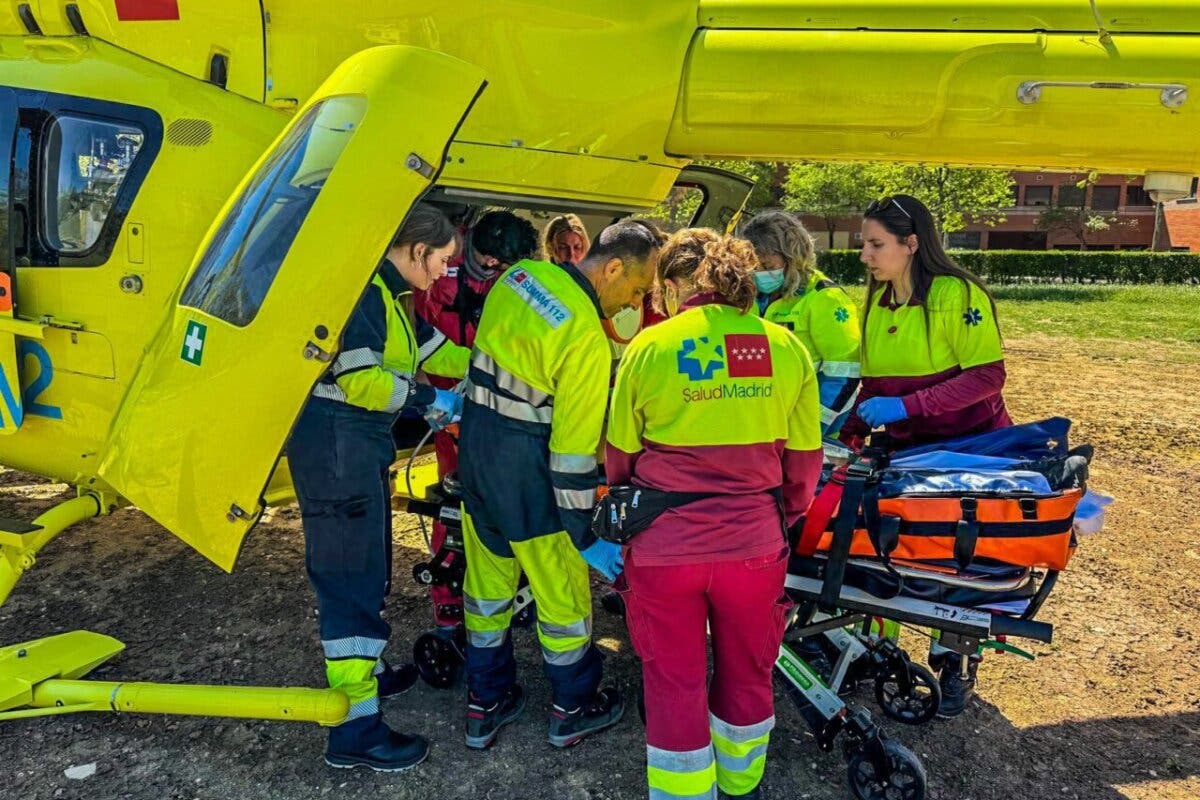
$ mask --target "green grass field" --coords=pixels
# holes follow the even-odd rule
[[[1130,341],[1145,340],[1200,345],[1200,286],[1021,285],[993,287],[1005,336],[1010,337],[1036,334],[1082,338],[1120,339]]]

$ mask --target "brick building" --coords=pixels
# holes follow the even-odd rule
[[[973,224],[949,237],[951,247],[966,249],[1080,249],[1080,240],[1067,230],[1047,231],[1039,230],[1036,223],[1040,215],[1050,206],[1078,206],[1081,192],[1086,207],[1114,219],[1107,230],[1085,233],[1088,250],[1145,250],[1151,248],[1155,225],[1155,207],[1143,187],[1141,176],[1102,175],[1084,190],[1075,185],[1085,178],[1084,173],[1012,172],[1015,183],[1011,206],[1003,210],[1005,221],[992,226]],[[1172,248],[1200,250],[1200,205],[1196,205],[1194,182],[1193,197],[1165,207]],[[861,216],[853,215],[834,220],[833,248],[859,248]],[[809,215],[800,215],[821,249],[830,247],[830,238],[825,219]]]

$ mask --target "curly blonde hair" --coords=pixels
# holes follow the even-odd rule
[[[807,284],[816,265],[815,246],[811,235],[794,215],[781,211],[766,211],[755,216],[742,228],[741,235],[752,244],[760,258],[775,254],[783,259],[784,267],[784,284],[771,298],[790,297]]]
[[[692,284],[699,293],[716,293],[745,313],[754,304],[756,291],[753,275],[758,266],[758,259],[752,245],[744,240],[722,235],[708,228],[688,228],[676,232],[669,237],[660,251],[653,300],[654,306],[659,313],[666,313],[662,287],[667,279]]]
[[[554,241],[561,233],[571,232],[576,233],[582,238],[585,252],[590,250],[591,241],[586,229],[578,216],[572,213],[568,213],[552,218],[543,231],[541,243],[542,251],[542,260],[553,260]]]

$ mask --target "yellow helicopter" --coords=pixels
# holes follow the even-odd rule
[[[532,212],[572,211],[602,222],[652,207],[676,185],[694,186],[704,196],[694,224],[729,227],[750,187],[738,176],[688,166],[695,158],[885,160],[1144,174],[1155,199],[1183,196],[1200,167],[1200,29],[1200,6],[1193,0],[814,0],[630,0],[311,3],[300,0],[33,0],[0,6],[0,376],[0,464],[77,486],[78,496],[32,521],[0,520],[0,603],[52,539],[76,522],[133,504],[224,570],[232,570],[242,542],[267,505],[291,500],[282,447],[314,383],[338,349],[341,331],[399,223],[417,199],[470,209],[499,206]],[[346,698],[334,690],[176,686],[80,680],[123,647],[101,634],[77,631],[0,649],[0,720],[95,710],[264,717],[335,724],[346,714]]]

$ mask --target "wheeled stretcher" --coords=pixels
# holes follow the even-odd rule
[[[925,795],[925,772],[917,756],[885,735],[865,709],[849,709],[841,695],[866,681],[873,681],[875,698],[885,715],[904,724],[921,724],[934,718],[940,701],[939,683],[929,670],[913,662],[888,633],[897,623],[937,631],[940,646],[968,657],[988,648],[1023,652],[1004,641],[1011,637],[1050,643],[1054,628],[1036,618],[1075,549],[1076,512],[1085,496],[1090,447],[1067,448],[1068,420],[1056,419],[895,455],[875,442],[841,468],[827,467],[822,487],[802,523],[794,528],[786,591],[797,605],[776,664],[777,674],[792,695],[822,748],[831,749],[840,737],[849,765],[849,787],[856,798],[920,800]]]

